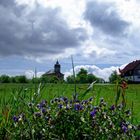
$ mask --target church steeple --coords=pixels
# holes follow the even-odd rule
[[[55,66],[54,64],[54,69],[55,73],[60,73],[61,66],[60,65],[57,59]]]

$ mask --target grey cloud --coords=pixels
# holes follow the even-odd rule
[[[25,5],[21,5],[20,7],[13,2],[14,1],[2,0],[0,3],[0,37],[0,55],[3,56],[18,55],[23,56],[40,57],[47,55],[56,54],[60,54],[64,52],[66,48],[74,48],[79,46],[81,42],[87,39],[86,31],[82,28],[73,29],[69,27],[67,22],[62,18],[61,17],[61,9],[57,8],[53,9],[49,8],[45,8],[38,4],[36,6],[31,12],[28,11],[28,7]],[[32,21],[34,22],[32,31],[32,24],[31,20]],[[8,5],[11,8],[7,8]],[[21,10],[18,9],[21,8]]]
[[[90,22],[94,29],[94,27],[96,27],[102,31],[104,33],[115,37],[116,36],[125,35],[125,31],[129,25],[129,23],[128,23],[122,19],[121,18],[118,14],[116,8],[115,10],[115,5],[112,3],[100,3],[95,1],[89,2],[87,2],[85,14],[84,12],[84,18],[88,21]]]
[[[5,7],[14,6],[15,5],[15,1],[13,0],[0,0],[0,5]]]

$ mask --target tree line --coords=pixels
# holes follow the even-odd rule
[[[82,68],[81,68],[79,72],[75,75],[75,77],[72,75],[68,76],[65,81],[63,80],[58,79],[56,76],[46,77],[48,76],[41,76],[40,78],[36,77],[37,78],[33,77],[32,79],[28,79],[25,75],[14,76],[2,75],[0,77],[0,83],[40,83],[38,82],[51,83],[65,82],[71,84],[72,84],[76,82],[78,85],[78,83],[82,84],[87,83],[93,83],[91,82],[96,81],[96,83],[103,83],[106,81],[103,79],[98,77],[93,74],[89,74],[88,71]],[[116,71],[112,71],[114,72],[110,75],[109,80],[110,83],[115,83],[116,81],[119,77],[119,76]]]
[[[89,74],[88,71],[82,68],[81,68],[79,72],[75,75],[75,78],[74,75],[72,75],[68,76],[66,80],[68,84],[69,83],[74,83],[74,82],[83,84],[86,83],[92,83],[94,81],[98,82],[96,83],[101,83],[105,82],[104,79],[98,77],[93,74]]]

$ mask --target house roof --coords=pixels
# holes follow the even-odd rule
[[[140,60],[135,60],[137,61],[134,61],[125,66],[124,69],[120,70],[120,73],[123,74],[134,69],[140,64]]]

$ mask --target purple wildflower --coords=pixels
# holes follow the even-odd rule
[[[75,103],[74,108],[77,112],[79,110],[83,110],[83,106],[80,104],[76,104]]]
[[[122,125],[122,129],[124,133],[126,133],[128,129],[125,125]]]
[[[15,116],[13,116],[13,120],[15,123],[18,122],[19,118]]]
[[[110,108],[110,110],[113,110],[111,111],[115,110],[115,105],[112,105]]]
[[[90,111],[90,116],[93,117],[94,117],[97,111],[96,110],[95,108],[91,113]]]
[[[62,109],[63,105],[61,104],[59,104],[58,107],[60,109]]]
[[[47,112],[45,108],[41,108],[43,109],[41,110],[43,114],[47,114],[45,113]]]
[[[47,103],[46,99],[45,101],[44,99],[40,104],[41,107],[45,107]]]
[[[46,107],[47,102],[48,101],[44,100],[39,104],[37,104],[37,108],[42,109],[44,107]]]

